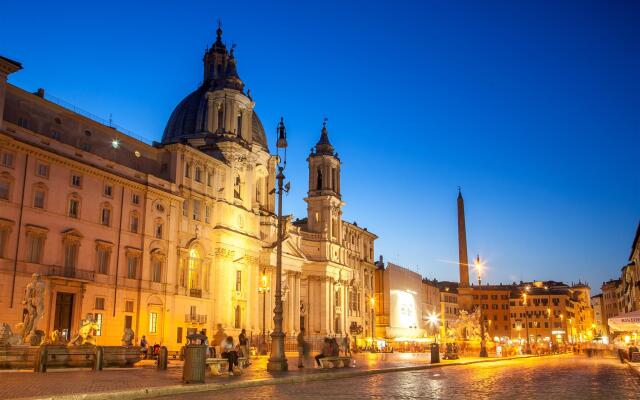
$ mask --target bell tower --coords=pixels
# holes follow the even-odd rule
[[[308,220],[307,226],[310,231],[316,233],[326,233],[331,241],[340,241],[341,231],[342,212],[341,208],[344,204],[341,199],[340,182],[340,160],[329,140],[327,126],[327,118],[324,119],[320,138],[307,159],[309,167],[309,184],[308,197],[304,200],[307,202]]]

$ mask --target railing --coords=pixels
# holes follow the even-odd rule
[[[207,315],[199,314],[185,314],[185,322],[188,323],[206,324],[207,320]]]
[[[72,267],[58,266],[49,266],[44,275],[55,277],[61,277],[81,280],[88,281],[94,281],[94,271],[85,270],[77,269]]]
[[[202,290],[200,289],[191,288],[190,290],[189,288],[189,296],[192,297],[201,298],[202,296]]]
[[[115,129],[125,134],[138,140],[148,144],[152,142],[148,137],[144,137],[129,130],[112,122],[111,118],[107,119],[101,117],[80,108],[62,99],[56,97],[49,94],[44,95],[45,99],[71,111],[78,114],[95,121],[101,124]]]

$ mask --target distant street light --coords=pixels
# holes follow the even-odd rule
[[[485,327],[482,304],[480,301],[480,329],[481,327],[480,357],[488,357],[486,346],[485,337]],[[477,272],[478,278],[479,293],[481,293],[481,276],[483,265],[478,254],[475,263],[475,268]],[[481,295],[478,297],[481,299]]]

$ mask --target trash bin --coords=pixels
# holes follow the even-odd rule
[[[208,346],[201,344],[187,344],[184,348],[183,381],[186,383],[204,383],[206,364],[206,359]]]
[[[430,347],[431,355],[431,362],[432,364],[441,362],[440,361],[439,346],[437,343],[431,343]]]
[[[167,370],[168,362],[168,351],[166,346],[161,346],[158,353],[157,365],[157,369],[160,370]]]

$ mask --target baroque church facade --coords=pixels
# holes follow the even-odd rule
[[[98,344],[119,344],[124,328],[132,328],[138,339],[144,334],[148,341],[176,349],[184,344],[187,333],[205,329],[212,336],[220,324],[227,334],[237,335],[242,328],[255,337],[273,329],[277,221],[274,188],[277,157],[270,153],[264,128],[254,109],[255,105],[238,74],[234,49],[227,50],[219,28],[215,44],[204,53],[202,85],[179,103],[169,118],[161,142],[150,145],[72,109],[41,91],[30,93],[6,82],[9,75],[23,68],[19,63],[0,56],[0,321],[15,325],[23,318],[23,290],[37,272],[45,281],[45,312],[37,327],[47,335],[56,330],[72,338],[86,314],[93,314],[99,323]],[[306,218],[294,220],[286,215],[283,248],[284,332],[293,338],[304,326],[310,336],[341,335],[348,332],[371,337],[374,316],[371,307],[374,290],[374,233],[342,219],[339,157],[330,142],[327,127],[323,126],[317,143],[308,156],[309,176]]]

